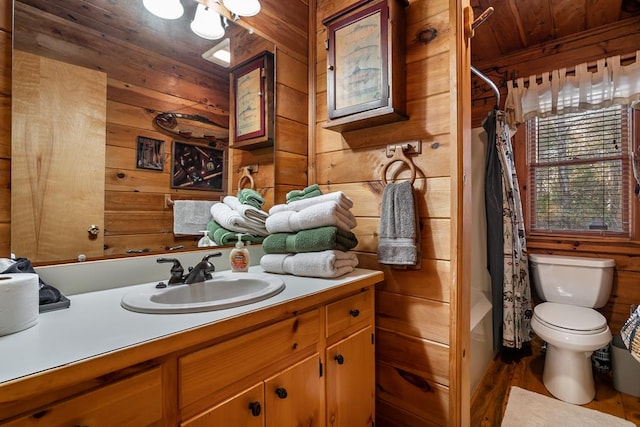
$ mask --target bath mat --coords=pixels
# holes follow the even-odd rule
[[[512,385],[507,406],[502,423],[502,427],[545,427],[549,426],[578,427],[636,427],[632,422],[588,408],[568,403],[517,387]]]

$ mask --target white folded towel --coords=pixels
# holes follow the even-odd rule
[[[275,205],[269,210],[269,214],[273,214],[279,212],[288,210],[295,211],[299,211],[308,207],[315,206],[315,205],[329,201],[334,201],[338,203],[342,209],[348,210],[353,207],[353,201],[341,191],[337,191],[310,198],[297,200],[286,204],[281,204]]]
[[[206,226],[211,219],[211,207],[218,202],[211,201],[191,200],[174,200],[173,213],[174,222],[173,231],[175,235],[202,235],[202,230],[206,230]]]
[[[255,222],[250,221],[225,203],[216,203],[211,208],[211,214],[213,218],[219,225],[228,230],[242,233],[246,233],[259,236],[266,236],[269,234],[264,225],[260,225]]]
[[[290,274],[299,276],[329,278],[333,278],[341,276],[350,272],[358,265],[358,259],[356,253],[351,251],[346,252],[337,250],[326,250],[319,252],[313,252],[290,254],[267,254],[262,256],[260,264],[264,271],[272,273],[283,274]]]
[[[244,204],[235,196],[225,196],[222,201],[234,210],[238,212],[249,220],[255,222],[260,225],[264,225],[267,218],[269,214],[268,213],[248,204]]]
[[[327,202],[316,204],[298,211],[287,210],[270,214],[265,223],[267,231],[272,234],[277,233],[288,233],[326,226],[335,226],[343,230],[348,231],[354,228],[357,224],[356,220],[350,210],[342,208],[337,201],[327,201]]]

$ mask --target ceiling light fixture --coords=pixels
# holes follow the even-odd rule
[[[179,18],[183,15],[184,9],[182,5],[179,0],[143,0],[143,4],[146,9],[153,14],[161,18],[166,19],[175,19]]]
[[[216,40],[222,38],[226,32],[223,23],[223,19],[220,14],[201,3],[199,3],[196,10],[194,18],[190,25],[191,30],[200,37],[210,40]]]
[[[225,38],[213,47],[206,52],[202,54],[202,58],[206,60],[227,68],[230,66],[231,59],[230,48],[230,38]]]
[[[259,0],[216,0],[214,7],[210,7],[205,4],[195,0],[198,4],[196,10],[193,21],[189,24],[193,32],[200,37],[211,40],[221,39],[224,35],[228,20],[217,11],[223,6],[229,11],[232,18],[236,21],[240,17],[256,16],[261,11],[261,5]],[[184,12],[184,8],[179,0],[143,0],[144,7],[150,12],[159,17],[166,19],[176,19],[182,16]]]

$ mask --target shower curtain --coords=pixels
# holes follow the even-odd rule
[[[504,112],[494,110],[490,112],[483,126],[487,134],[489,144],[487,154],[486,169],[485,199],[487,214],[487,239],[488,267],[491,277],[494,314],[494,350],[498,350],[500,345],[511,348],[522,348],[522,344],[531,340],[533,334],[530,323],[532,314],[531,295],[525,233],[521,202],[511,143],[511,131],[505,121]]]

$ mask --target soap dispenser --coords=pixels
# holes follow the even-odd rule
[[[245,248],[241,238],[243,234],[239,233],[237,236],[238,240],[235,245],[235,248],[231,250],[230,255],[230,262],[231,268],[233,272],[247,272],[249,267],[249,259],[250,257],[248,249]]]
[[[198,242],[198,247],[203,247],[216,246],[215,242],[210,239],[207,230],[202,230],[204,231],[199,231],[205,234],[203,236]]]

